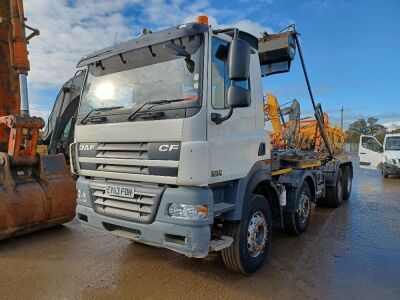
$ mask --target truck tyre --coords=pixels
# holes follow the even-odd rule
[[[350,196],[352,188],[352,180],[353,176],[352,169],[350,166],[346,166],[344,167],[343,190],[343,199],[347,200],[348,198],[349,200]]]
[[[383,178],[388,178],[388,173],[385,168],[386,167],[382,166],[382,174]]]
[[[312,197],[311,191],[308,183],[304,181],[303,183],[296,202],[298,205],[295,212],[289,212],[285,211],[283,217],[285,230],[289,233],[295,235],[299,235],[304,232],[307,228],[309,224],[310,220],[311,207]]]
[[[335,186],[331,187],[327,187],[326,191],[325,202],[328,206],[334,207],[336,208],[340,206],[342,202],[343,198],[343,178],[342,171],[339,167],[337,174],[335,184]]]
[[[263,264],[267,256],[270,247],[272,232],[272,216],[270,207],[266,198],[261,195],[252,195],[250,201],[244,204],[242,220],[234,222],[228,222],[224,223],[223,228],[224,235],[232,237],[234,240],[231,246],[222,250],[221,253],[224,264],[230,269],[248,275],[257,271]]]

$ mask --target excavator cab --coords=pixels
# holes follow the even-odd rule
[[[80,96],[85,76],[85,70],[80,70],[64,84],[57,96],[52,110],[42,136],[39,143],[47,147],[46,153],[54,154],[63,153],[68,162],[69,154],[69,145],[73,142],[75,125],[78,108],[79,106]]]

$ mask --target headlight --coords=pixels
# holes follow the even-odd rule
[[[384,158],[387,163],[389,159],[387,155],[385,155]]]
[[[82,191],[83,190],[78,189],[77,194],[77,201],[79,201],[85,203],[87,202],[87,196],[86,192]]]
[[[208,217],[208,207],[204,205],[196,205],[178,204],[174,203],[169,205],[168,209],[168,213],[170,217],[183,219],[194,220],[202,220]]]

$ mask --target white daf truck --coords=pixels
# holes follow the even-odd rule
[[[360,167],[368,169],[379,170],[383,177],[387,179],[389,175],[400,175],[400,134],[386,134],[382,145],[374,136],[361,135],[360,139],[359,148],[359,157]]]
[[[223,260],[230,269],[250,275],[261,267],[268,253],[273,227],[285,229],[297,235],[306,230],[310,219],[311,203],[315,201],[337,207],[351,193],[352,166],[350,160],[333,156],[328,144],[328,153],[323,160],[315,153],[300,153],[292,150],[272,152],[266,132],[263,105],[262,76],[288,71],[298,42],[295,30],[276,35],[266,35],[261,40],[236,28],[214,29],[202,19],[198,22],[184,24],[158,32],[146,31],[137,38],[94,53],[82,59],[77,66],[87,68],[75,132],[75,140],[70,149],[72,172],[78,176],[77,218],[85,225],[154,246],[167,248],[191,257],[203,258],[211,251],[221,251]],[[304,69],[311,97],[311,89]]]

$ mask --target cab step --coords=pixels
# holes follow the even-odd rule
[[[230,246],[233,242],[233,238],[228,236],[221,236],[220,239],[216,239],[211,241],[210,244],[210,250],[213,251],[219,251]]]

